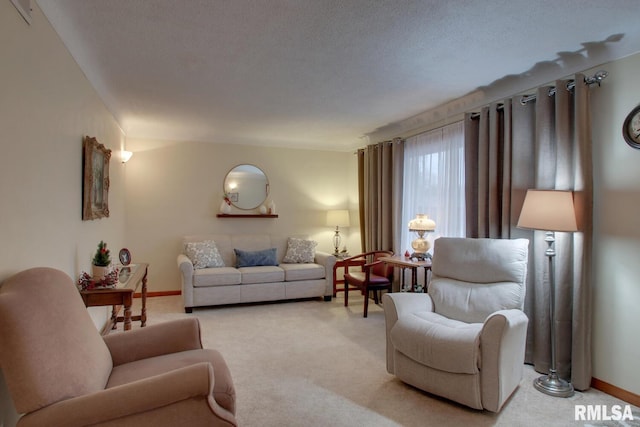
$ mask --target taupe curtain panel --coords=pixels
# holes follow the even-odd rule
[[[537,371],[547,374],[550,362],[549,287],[544,232],[517,229],[516,226],[526,191],[531,188],[542,189],[573,190],[579,233],[556,233],[556,291],[557,371],[562,378],[569,379],[577,390],[589,389],[591,378],[591,303],[592,204],[593,198],[589,90],[582,75],[576,75],[574,91],[565,90],[567,81],[555,81],[557,90],[555,96],[549,96],[549,87],[538,88],[536,101],[522,105],[518,99],[507,99],[500,108],[497,103],[483,108],[478,118],[468,113],[465,118],[465,140],[467,231],[469,237],[515,238],[522,237],[530,239],[530,259],[525,306],[525,311],[530,320],[527,341],[526,362],[533,364]]]
[[[397,138],[392,141],[377,143],[358,150],[358,174],[361,245],[364,252],[376,250],[387,250],[394,251],[399,245],[400,234],[398,221],[400,217],[401,203],[394,203],[394,200],[400,200],[402,193],[403,144],[401,138]]]

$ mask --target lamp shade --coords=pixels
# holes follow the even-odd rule
[[[349,210],[328,210],[327,213],[327,226],[331,226],[333,227],[337,226],[342,227],[349,227],[350,225]]]
[[[431,218],[430,220],[426,214],[417,214],[415,219],[410,220],[408,226],[410,231],[434,231],[436,226],[435,222]]]
[[[527,191],[517,226],[523,228],[550,231],[563,231],[568,232],[577,231],[577,229],[573,199],[573,193],[570,191],[548,190],[530,190]]]
[[[130,151],[122,150],[121,153],[121,159],[122,163],[126,163],[132,156],[134,154]]]

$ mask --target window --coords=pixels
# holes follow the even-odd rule
[[[455,237],[465,237],[464,127],[463,121],[409,138],[405,141],[404,154],[403,198],[402,217],[401,254],[406,250],[411,251],[411,241],[416,238],[415,233],[408,232],[407,223],[419,213],[425,214],[436,222],[436,231],[426,236],[431,241],[440,236]]]

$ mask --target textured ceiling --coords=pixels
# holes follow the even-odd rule
[[[500,84],[516,74],[523,91],[530,80],[535,85],[539,64],[554,64],[554,72],[575,72],[640,51],[640,0],[497,0],[491,1],[421,0],[37,0],[40,7],[130,139],[189,140],[345,150],[364,145],[363,136],[478,90]]]

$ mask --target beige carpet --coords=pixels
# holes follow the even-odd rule
[[[640,409],[633,407],[634,420],[623,423],[574,421],[574,405],[626,405],[626,403],[594,389],[566,399],[549,397],[534,390],[532,380],[539,375],[526,365],[522,384],[499,414],[473,410],[428,394],[404,384],[386,372],[383,307],[370,304],[369,318],[362,318],[362,298],[350,293],[350,307],[344,308],[342,295],[330,302],[316,300],[203,309],[197,309],[190,315],[183,313],[181,297],[157,297],[148,299],[148,325],[186,316],[198,316],[201,322],[205,347],[215,348],[222,352],[230,368],[237,391],[237,418],[241,426],[466,426],[624,426],[640,426]]]

